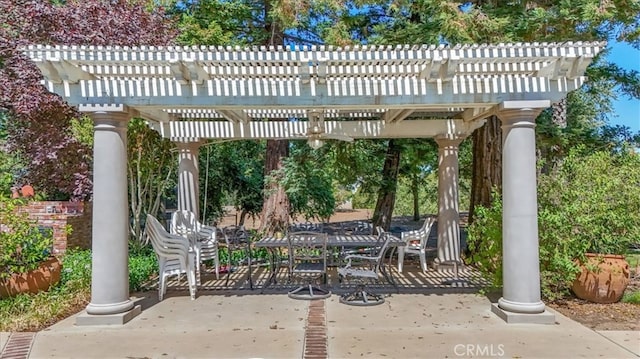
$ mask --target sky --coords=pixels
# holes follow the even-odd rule
[[[610,125],[623,125],[629,127],[635,133],[640,132],[640,99],[629,100],[626,96],[620,95],[618,99],[614,102],[614,114],[610,115]],[[640,71],[640,50],[635,49],[627,44],[612,41],[608,43],[611,50],[607,57],[610,61],[626,69]]]

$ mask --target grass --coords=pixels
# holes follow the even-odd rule
[[[0,299],[0,332],[38,331],[80,311],[85,308],[90,299],[91,267],[91,252],[87,250],[71,250],[62,258],[63,268],[61,275],[61,281],[47,292],[41,292],[34,295],[25,294],[10,298]],[[130,252],[129,265],[129,285],[132,292],[142,289],[144,284],[157,270],[157,263],[154,253],[148,249],[141,249]]]
[[[635,290],[637,291],[629,292],[625,292],[625,293],[621,301],[625,303],[636,304],[640,305],[640,290]]]
[[[33,295],[24,294],[13,298],[9,298],[0,300],[0,331],[6,331],[10,332],[19,331],[38,331],[61,320],[77,312],[85,307],[90,297],[90,293],[89,289],[78,291],[68,291],[61,287],[57,287],[48,292],[43,292]]]

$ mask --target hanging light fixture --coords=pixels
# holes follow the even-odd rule
[[[323,146],[324,144],[325,143],[321,140],[320,140],[318,136],[311,136],[313,137],[309,137],[308,142],[307,142],[310,147],[315,150],[316,150]]]

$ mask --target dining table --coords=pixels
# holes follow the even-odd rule
[[[375,246],[378,242],[378,235],[358,234],[350,234],[329,234],[327,240],[327,247],[333,250],[327,251],[332,258],[328,258],[329,262],[334,263],[333,259],[339,258],[346,252],[352,252],[359,249]],[[281,250],[288,247],[288,239],[286,235],[283,236],[266,236],[253,243],[254,247],[267,249],[269,254],[270,270],[270,275],[262,287],[263,289],[272,284],[277,284],[277,275],[281,266],[283,256]],[[389,245],[389,250],[393,251],[398,247],[407,244],[398,237],[392,236]]]

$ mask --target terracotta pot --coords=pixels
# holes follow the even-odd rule
[[[0,298],[11,297],[24,293],[35,293],[48,290],[52,286],[59,282],[62,268],[62,264],[55,258],[51,258],[41,263],[39,267],[26,273],[14,274],[10,277],[5,279],[0,279]]]
[[[573,283],[572,289],[575,295],[579,298],[597,303],[614,303],[620,301],[629,282],[630,276],[629,265],[624,256],[620,255],[607,255],[587,253],[586,258],[587,262],[580,265],[581,271]],[[594,271],[588,270],[596,268]]]

